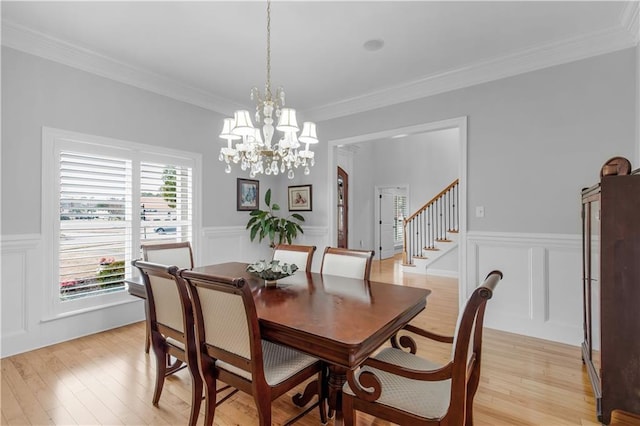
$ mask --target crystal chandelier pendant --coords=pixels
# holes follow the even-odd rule
[[[304,122],[301,131],[297,123],[296,110],[285,106],[285,93],[283,87],[278,87],[274,95],[271,90],[271,30],[271,2],[267,0],[267,46],[266,79],[264,95],[255,87],[251,88],[250,99],[256,102],[256,111],[254,116],[256,127],[253,124],[248,110],[235,111],[233,118],[226,118],[223,123],[223,129],[219,137],[227,141],[227,146],[220,149],[219,160],[226,162],[225,173],[231,173],[231,160],[235,164],[239,163],[242,171],[249,170],[252,178],[258,174],[277,175],[288,170],[287,177],[292,180],[295,176],[293,168],[304,167],[304,175],[310,175],[310,166],[314,166],[314,153],[309,149],[309,145],[319,143],[315,123]],[[276,135],[276,131],[281,132],[282,136]],[[303,142],[306,148],[301,151]]]

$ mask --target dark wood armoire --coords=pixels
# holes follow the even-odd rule
[[[598,421],[609,425],[612,410],[617,409],[640,414],[640,169],[631,172],[631,162],[621,157],[613,157],[601,168],[600,183],[582,190],[584,338],[582,346],[582,357],[588,372],[596,400]]]

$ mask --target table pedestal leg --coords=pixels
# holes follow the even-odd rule
[[[330,411],[335,413],[335,425],[343,425],[342,402],[342,390],[343,386],[346,381],[346,375],[347,369],[343,367],[335,365],[329,365],[328,390],[328,403]]]

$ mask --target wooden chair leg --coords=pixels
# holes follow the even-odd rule
[[[145,347],[145,353],[147,353],[148,354],[150,350],[151,340],[151,335],[149,321],[145,321],[146,327]]]
[[[197,371],[195,377],[192,370],[192,395],[191,410],[189,424],[191,426],[195,426],[197,422],[202,401],[203,387],[203,383],[202,379]]]
[[[216,380],[211,378],[206,378],[204,381],[205,405],[205,417],[204,426],[212,426],[214,420],[216,405],[217,405],[216,398],[217,393],[216,386]]]
[[[355,424],[355,420],[356,414],[353,409],[353,405],[352,400],[349,396],[343,396],[342,400],[342,404],[343,420],[344,426],[352,426]]]
[[[157,405],[159,401],[162,391],[166,374],[167,367],[166,364],[167,355],[161,349],[154,345],[154,353],[156,356],[156,380],[154,393],[152,401],[153,405]]]
[[[256,405],[258,413],[259,419],[259,426],[271,426],[271,398],[266,396],[259,398],[254,398]]]

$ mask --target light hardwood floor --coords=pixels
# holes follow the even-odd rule
[[[188,373],[184,370],[166,380],[158,408],[151,405],[155,373],[153,356],[143,352],[144,324],[139,323],[22,354],[2,359],[1,420],[2,425],[21,424],[37,424],[174,425],[186,424],[189,417],[190,387]],[[476,425],[598,425],[589,381],[581,361],[579,348],[537,339],[485,329],[481,384],[475,399],[474,411]],[[426,309],[414,320],[414,324],[442,333],[452,333],[457,315],[457,279],[402,273],[397,261],[374,262],[371,279],[432,289]],[[216,410],[215,425],[256,425],[257,418],[253,399],[239,392]],[[290,399],[291,393],[273,402],[274,424],[280,424],[297,412]],[[419,341],[419,352],[435,360],[446,361],[450,350],[450,345]],[[319,424],[319,413],[315,410],[297,423],[302,426]],[[359,414],[358,425],[388,425],[383,421]],[[199,424],[204,421],[201,414]]]

